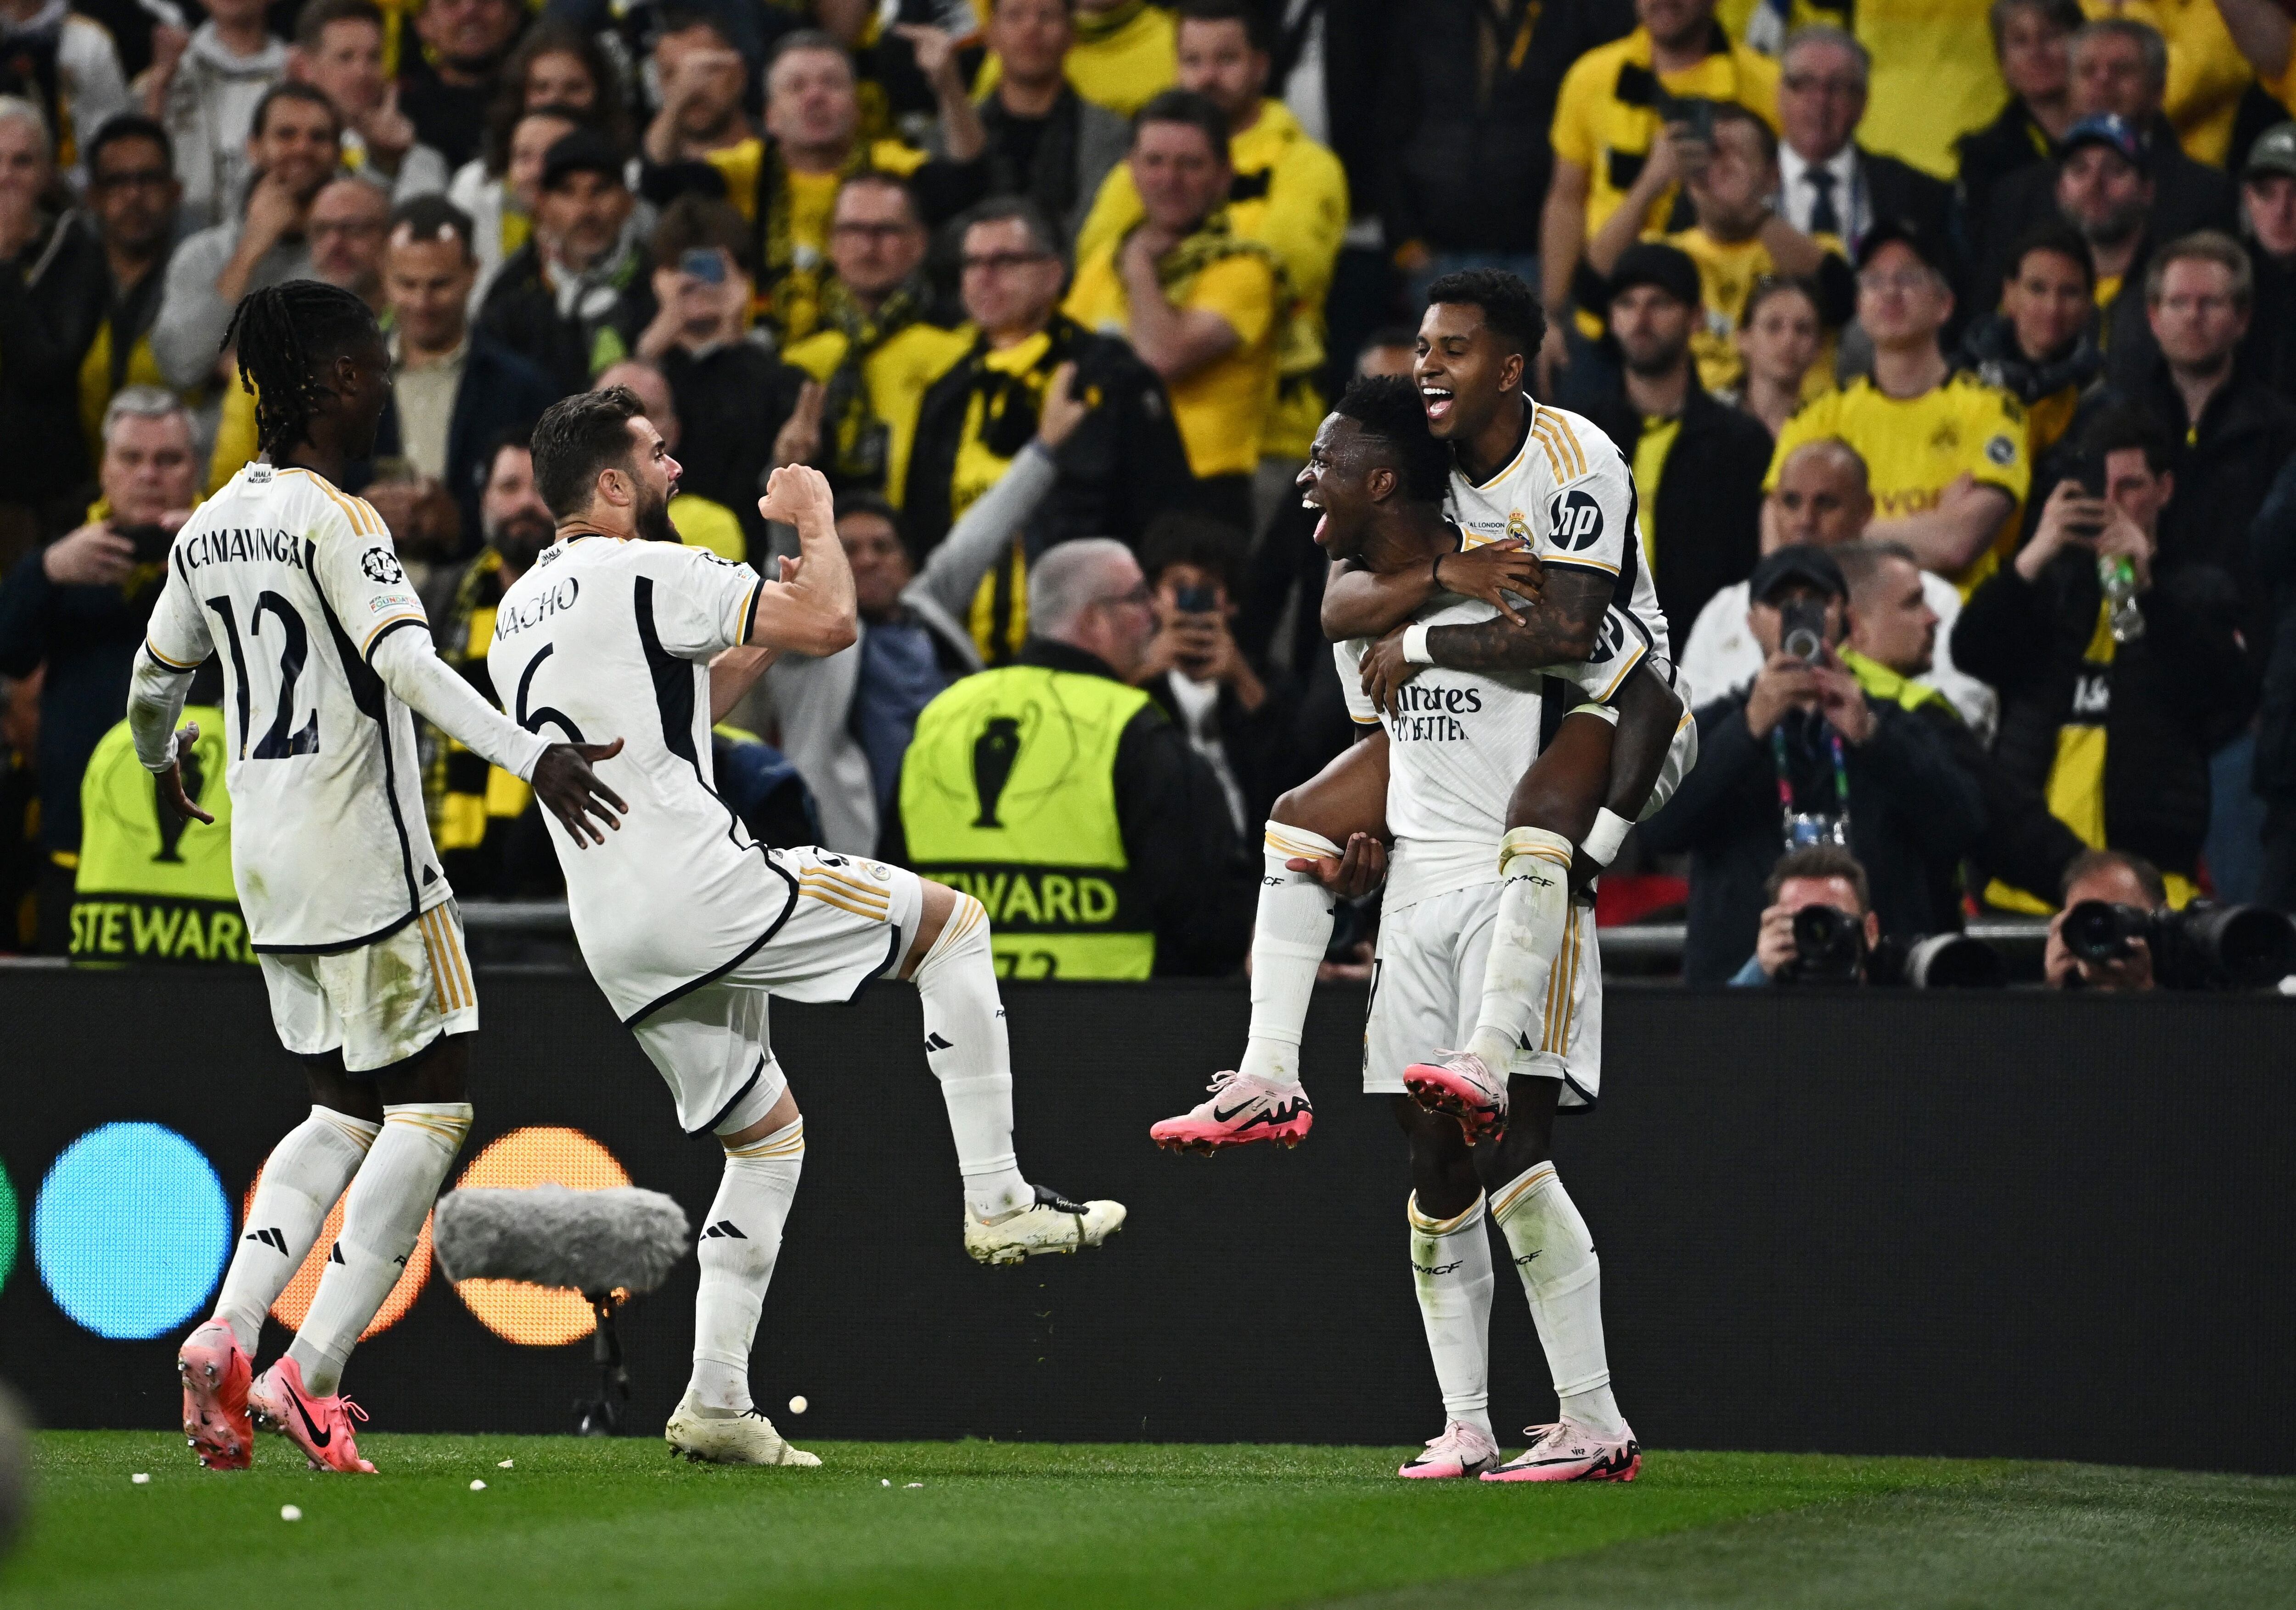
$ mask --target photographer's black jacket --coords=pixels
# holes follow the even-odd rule
[[[1665,808],[1640,827],[1644,844],[1658,854],[1689,851],[1693,865],[1684,978],[1691,985],[1725,985],[1755,949],[1766,879],[1784,850],[1777,784],[1769,739],[1752,734],[1744,715],[1750,690],[1741,689],[1698,708],[1699,760]],[[1978,782],[1957,766],[1941,739],[1915,714],[1868,698],[1876,725],[1866,744],[1845,746],[1849,797],[1850,847],[1865,868],[1884,934],[1904,937],[1958,928],[1958,913],[1937,894],[1985,825]]]
[[[2119,646],[2100,678],[2086,657],[2097,628],[2102,593],[2092,553],[2083,549],[2058,554],[2030,584],[2012,566],[1997,570],[1967,601],[1953,631],[1955,665],[1995,687],[2002,698],[1996,759],[2017,780],[2045,790],[2058,753],[2059,731],[2075,718],[2076,700],[2104,701],[2105,754],[2103,785],[2106,844],[2144,856],[2166,871],[2193,877],[2210,813],[2209,754],[2244,723],[2255,699],[2255,680],[2237,633],[2242,605],[2230,576],[2210,564],[2189,564],[2165,572],[2139,602],[2147,625],[2144,636]],[[2030,891],[2052,899],[2055,889]]]

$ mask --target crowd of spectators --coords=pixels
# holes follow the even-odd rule
[[[551,538],[524,432],[554,397],[605,384],[637,390],[683,465],[680,537],[767,572],[794,546],[757,511],[764,477],[798,461],[830,476],[859,598],[860,641],[832,658],[784,658],[719,727],[720,791],[759,832],[910,859],[974,889],[1045,971],[1226,975],[1243,962],[1260,820],[1350,739],[1334,667],[1315,626],[1325,567],[1291,485],[1327,402],[1353,373],[1407,372],[1426,286],[1462,267],[1519,274],[1547,314],[1532,389],[1597,421],[1632,468],[1646,563],[1695,702],[1703,760],[1620,866],[1687,879],[1689,980],[1762,976],[1804,894],[1901,936],[1949,930],[1980,911],[2050,913],[2073,886],[2296,907],[2296,25],[2277,0],[205,0],[204,6],[59,0],[0,18],[0,950],[69,951],[94,856],[90,758],[116,723],[171,530],[254,453],[253,408],[224,340],[247,290],[306,276],[355,290],[382,319],[395,369],[376,456],[349,478],[387,519],[446,657],[482,689],[494,604]],[[423,740],[433,833],[465,898],[550,895],[555,869],[524,787],[434,732]],[[153,861],[172,863],[181,822],[152,821]]]

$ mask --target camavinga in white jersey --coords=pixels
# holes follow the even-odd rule
[[[374,652],[399,631],[428,631],[422,605],[398,561],[390,534],[373,508],[308,470],[250,463],[195,512],[171,545],[168,576],[147,628],[147,652],[161,668],[185,673],[220,650],[225,677],[235,884],[255,951],[279,953],[343,951],[389,936],[452,896],[428,830],[411,714],[370,664]],[[521,758],[527,772],[545,744],[537,738]]]

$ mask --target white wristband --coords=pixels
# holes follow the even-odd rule
[[[1429,627],[1426,624],[1415,623],[1406,627],[1402,639],[1402,649],[1406,663],[1417,666],[1430,666],[1434,664],[1428,644]]]
[[[1599,809],[1595,821],[1578,847],[1591,860],[1606,868],[1616,856],[1625,836],[1634,824],[1605,807]]]

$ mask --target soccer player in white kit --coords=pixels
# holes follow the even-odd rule
[[[1557,1179],[1548,1144],[1556,1110],[1590,1107],[1600,1095],[1600,966],[1587,904],[1567,904],[1561,960],[1542,999],[1527,1003],[1542,1036],[1535,1044],[1519,1034],[1503,1050],[1498,1076],[1533,1094],[1513,1122],[1471,1130],[1407,1090],[1405,1071],[1431,1045],[1465,1037],[1479,1017],[1488,962],[1503,925],[1505,887],[1494,850],[1540,737],[1543,695],[1568,691],[1577,723],[1605,719],[1578,711],[1579,700],[1615,691],[1643,656],[1616,636],[1597,639],[1593,659],[1568,666],[1467,672],[1433,666],[1376,702],[1359,688],[1349,691],[1357,721],[1380,720],[1389,738],[1387,825],[1394,842],[1365,1043],[1365,1089],[1391,1094],[1412,1144],[1414,1191],[1407,1211],[1415,1284],[1448,1422],[1400,1475],[1419,1478],[1479,1475],[1490,1481],[1633,1480],[1640,1452],[1611,1396],[1600,1317],[1599,1266],[1585,1226]],[[1427,481],[1450,457],[1427,432],[1416,396],[1406,382],[1359,382],[1320,435],[1307,473],[1328,552],[1374,572],[1408,575],[1423,552],[1428,570],[1456,541]],[[1493,1284],[1486,1207],[1515,1257],[1563,1411],[1555,1426],[1532,1427],[1530,1449],[1503,1467],[1488,1418],[1488,1322]],[[1473,627],[1501,614],[1486,601],[1439,597],[1422,617],[1422,625]],[[1341,646],[1342,677],[1371,648],[1359,640]],[[1558,889],[1568,887],[1565,865],[1548,871]]]
[[[179,1351],[187,1438],[209,1468],[243,1468],[251,1459],[250,1415],[294,1441],[316,1468],[372,1472],[355,1447],[351,1406],[337,1389],[346,1358],[399,1276],[472,1120],[465,1071],[479,1015],[457,910],[427,830],[409,707],[522,779],[563,822],[612,812],[586,761],[612,751],[554,743],[506,720],[436,658],[421,601],[399,568],[390,535],[370,505],[337,489],[343,464],[369,457],[391,369],[373,315],[355,294],[305,280],[250,294],[226,337],[257,401],[261,454],[199,509],[176,535],[131,685],[127,714],[139,756],[186,817],[213,822],[184,793],[178,759],[198,731],[174,732],[192,671],[218,649],[224,655],[234,881],[282,1043],[304,1062],[314,1107],[268,1157],[212,1316]],[[345,1220],[305,1320],[286,1354],[257,1379],[250,1369],[265,1314],[309,1252],[339,1197]]]
[[[665,1436],[690,1458],[734,1463],[816,1465],[816,1457],[788,1446],[751,1399],[747,1363],[804,1156],[803,1122],[767,1035],[768,998],[844,1001],[888,972],[914,980],[922,1001],[927,1062],[940,1083],[963,1181],[965,1250],[987,1264],[1098,1246],[1124,1222],[1115,1201],[1072,1202],[1023,1178],[1013,1150],[1010,1057],[983,906],[904,869],[808,846],[783,852],[758,845],[713,790],[709,729],[783,649],[828,656],[855,642],[854,593],[824,477],[800,465],[774,470],[760,512],[796,527],[801,551],[775,581],[678,542],[667,511],[680,470],[633,392],[613,388],[563,399],[545,413],[532,438],[536,487],[558,520],[559,538],[500,601],[488,667],[521,725],[569,737],[614,729],[629,745],[604,771],[630,802],[623,830],[594,854],[554,829],[576,935],[594,979],[670,1087],[682,1128],[723,1142],[726,1167],[702,1235],[693,1377]]]

